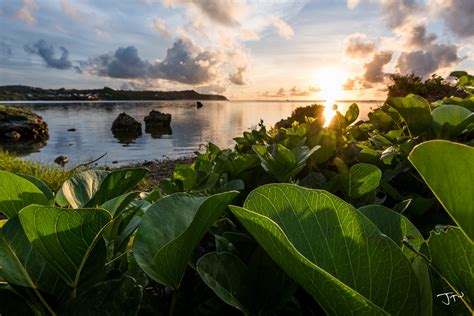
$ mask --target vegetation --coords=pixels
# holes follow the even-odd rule
[[[422,77],[417,76],[413,74],[407,75],[394,74],[391,77],[393,84],[388,86],[388,98],[401,97],[411,94],[419,95],[432,102],[448,97],[454,96],[455,97],[465,98],[467,95],[466,91],[465,91],[458,86],[454,86],[441,77],[434,74],[424,82]]]
[[[0,151],[0,169],[2,170],[21,175],[34,177],[40,180],[53,190],[56,191],[60,188],[62,184],[74,174],[75,172],[51,165],[47,165],[37,162],[28,161],[19,159],[14,154],[4,151]]]
[[[100,89],[76,90],[78,89],[44,89],[33,87],[17,85],[0,86],[0,100],[5,101],[25,101],[48,100],[68,101],[85,100],[89,101],[94,100],[228,100],[224,96],[208,94],[201,94],[193,90],[179,91],[139,91],[117,90],[107,87]]]
[[[471,95],[454,105],[447,98],[433,104],[418,95],[390,98],[384,106],[371,112],[368,120],[355,123],[359,110],[354,103],[344,115],[338,112],[328,127],[323,127],[322,117],[308,117],[302,122],[269,130],[263,125],[237,138],[234,149],[220,149],[211,143],[191,166],[178,165],[171,178],[150,192],[133,191],[148,171],[140,168],[113,171],[90,170],[75,174],[54,193],[41,182],[0,170],[0,210],[7,218],[0,229],[0,313],[5,314],[109,314],[232,315],[242,313],[249,315],[391,315],[466,315],[474,313],[474,198],[471,188],[474,175],[473,114],[469,107]],[[471,94],[472,82],[468,74],[460,74],[458,86]]]

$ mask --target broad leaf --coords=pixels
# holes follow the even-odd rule
[[[131,169],[123,169],[119,170],[109,173],[100,185],[98,190],[91,199],[91,200],[86,203],[85,207],[94,207],[98,206],[107,201],[113,198],[117,197],[130,191],[143,179],[148,172],[145,168],[133,168]]]
[[[134,278],[127,276],[119,280],[111,280],[97,284],[90,288],[75,299],[64,306],[61,311],[61,314],[68,315],[76,315],[80,316],[85,315],[121,315],[125,316],[132,315],[137,315],[143,295],[143,290],[142,286],[137,284]]]
[[[54,195],[50,188],[42,181],[34,177],[33,176],[20,174],[21,177],[29,181],[34,184],[37,188],[41,190],[47,199],[51,202],[50,205],[52,206],[54,202]]]
[[[87,202],[89,202],[98,190],[102,182],[107,176],[109,172],[101,170],[88,170],[80,173],[76,174],[66,181],[63,184],[57,195],[58,204],[64,207],[64,199],[66,199],[73,209],[85,206]]]
[[[401,97],[391,98],[387,100],[387,103],[397,111],[406,123],[411,136],[416,136],[430,128],[432,119],[431,114],[430,105],[428,101],[423,98],[419,96],[414,95],[410,95],[406,97]]]
[[[71,287],[75,288],[79,281],[81,273],[95,245],[99,242],[104,242],[100,235],[105,225],[110,221],[111,217],[109,213],[104,210],[98,209],[80,209],[74,210],[32,205],[25,208],[20,212],[19,217],[25,233],[34,249],[52,266]]]
[[[41,308],[50,309],[43,292],[46,292],[59,299],[63,294],[67,294],[66,285],[60,278],[56,271],[43,258],[31,245],[25,234],[18,217],[9,220],[0,230],[0,277],[15,287],[20,287],[25,294],[30,298],[32,304]]]
[[[428,244],[431,252],[431,264],[451,285],[460,295],[461,291],[464,295],[463,299],[470,308],[471,312],[474,311],[474,244],[470,242],[460,229],[456,227],[450,227],[445,231],[438,232],[432,231],[428,240]]]
[[[265,253],[261,248],[258,248],[253,255],[248,265],[244,263],[236,256],[230,253],[210,253],[200,258],[197,264],[197,269],[199,274],[205,283],[226,303],[237,308],[247,315],[274,315],[289,299],[296,289],[296,285]]]
[[[428,267],[425,261],[414,251],[421,252],[422,246],[426,246],[424,238],[417,228],[403,215],[383,206],[377,205],[370,205],[359,208],[359,211],[370,219],[380,230],[383,233],[390,237],[402,250],[405,255],[410,261],[418,279],[420,287],[420,291],[422,311],[423,315],[432,315],[433,296]],[[406,246],[407,242],[411,246]],[[415,251],[409,248],[413,247]]]
[[[240,221],[274,260],[295,280],[313,296],[328,314],[354,314],[367,315],[406,314],[415,315],[420,313],[420,299],[418,282],[409,261],[394,242],[380,231],[373,223],[349,204],[325,191],[311,190],[287,184],[261,186],[249,194],[243,208],[231,206],[232,211]]]
[[[345,114],[345,118],[346,120],[349,125],[356,121],[359,115],[359,109],[356,103],[352,103],[349,107]]]
[[[415,147],[409,155],[409,159],[412,163],[443,206],[459,227],[463,230],[469,239],[474,243],[474,195],[472,191],[472,179],[474,179],[474,148],[466,145],[447,141],[435,140],[423,143]]]
[[[154,280],[173,289],[178,289],[188,263],[193,251],[204,235],[239,192],[231,191],[207,197],[198,197],[183,193],[178,193],[162,198],[149,208],[144,215],[140,226],[136,234],[133,247],[136,260],[142,269]]]
[[[464,129],[468,127],[469,123],[473,122],[474,114],[469,110],[463,107],[457,105],[449,104],[438,107],[432,111],[432,124],[433,130],[438,137],[449,138],[458,136]]]
[[[4,171],[0,171],[0,212],[9,218],[15,217],[22,208],[31,204],[48,205],[49,203],[47,198],[40,189],[38,189],[36,185],[29,181],[17,175]]]
[[[381,170],[377,167],[373,165],[364,163],[358,163],[350,168],[349,175],[349,196],[357,199],[375,190],[379,186],[382,175]]]

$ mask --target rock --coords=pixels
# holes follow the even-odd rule
[[[197,101],[196,104],[197,109],[202,108],[204,105],[199,101]]]
[[[158,111],[152,110],[149,114],[149,115],[144,118],[146,128],[147,127],[169,127],[171,122],[172,117],[171,114],[168,114],[162,113]]]
[[[114,121],[111,129],[114,137],[118,138],[120,143],[128,144],[132,142],[137,138],[142,135],[141,123],[136,120],[136,119],[125,113],[121,113]]]
[[[74,132],[77,130],[75,128],[71,128],[66,131],[70,132]]]
[[[54,161],[55,163],[59,165],[64,166],[69,162],[69,158],[66,156],[61,155],[57,157],[56,157]]]
[[[25,142],[29,141],[42,142],[48,139],[48,127],[46,123],[42,118],[42,117],[28,110],[19,107],[1,106],[0,104],[0,141],[5,140],[10,143],[13,142]]]
[[[171,135],[172,131],[170,125],[172,116],[169,114],[162,113],[158,111],[152,110],[149,115],[144,118],[145,124],[145,132],[151,134],[153,138],[161,138],[162,135]]]

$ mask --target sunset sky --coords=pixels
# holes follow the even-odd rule
[[[453,68],[474,72],[474,0],[315,0],[309,1],[253,0],[0,0],[0,85],[20,84],[48,88],[99,88],[172,90],[194,89],[200,92],[223,94],[232,99],[380,99],[384,97],[388,75],[395,72],[412,73],[427,77],[434,72],[446,76]]]

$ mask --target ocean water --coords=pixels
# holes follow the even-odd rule
[[[256,126],[261,118],[268,127],[283,118],[288,117],[295,108],[315,103],[308,101],[289,102],[271,101],[204,101],[204,107],[197,109],[195,101],[151,101],[149,102],[86,102],[14,103],[9,105],[31,108],[47,122],[49,129],[49,139],[43,147],[24,153],[24,159],[52,163],[57,156],[64,155],[69,156],[71,166],[86,162],[107,153],[99,162],[105,164],[115,163],[122,164],[156,159],[175,158],[188,155],[202,148],[206,143],[211,142],[222,148],[231,148],[234,144],[233,138],[238,136]],[[118,140],[111,132],[112,123],[122,111],[142,122],[142,135],[134,140]],[[143,119],[153,110],[172,114],[171,135],[153,135],[146,133]],[[360,111],[359,119],[365,119],[370,109],[381,105],[382,101],[363,101],[358,103]],[[339,110],[343,113],[352,102],[337,102]],[[77,129],[69,132],[68,129]]]

